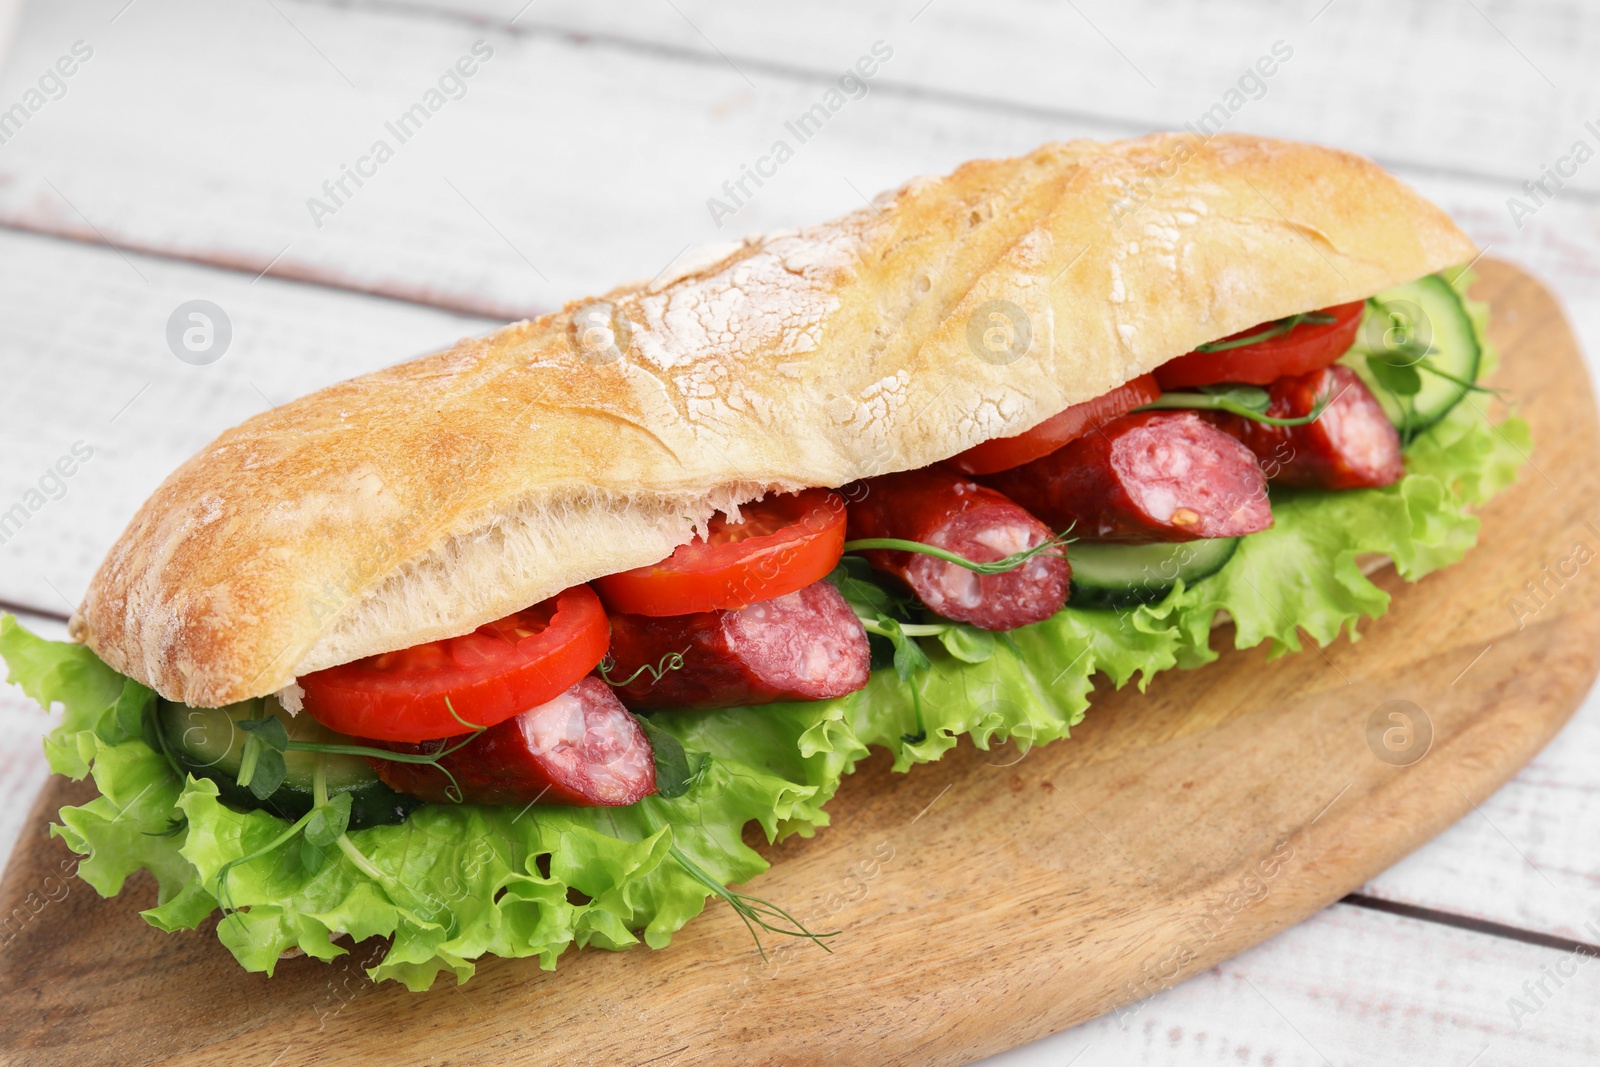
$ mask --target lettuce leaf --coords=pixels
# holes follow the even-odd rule
[[[880,670],[866,689],[838,700],[654,717],[654,723],[711,760],[688,794],[676,799],[653,797],[622,810],[428,805],[397,826],[375,827],[347,834],[349,845],[308,866],[281,818],[227,807],[210,780],[179,780],[163,757],[140,738],[119,738],[115,714],[123,680],[81,646],[35,638],[9,617],[0,622],[0,650],[17,682],[42,703],[67,702],[70,713],[50,742],[89,765],[102,795],[84,806],[64,808],[55,832],[86,858],[79,871],[103,896],[118,893],[128,873],[145,866],[156,875],[161,894],[144,918],[162,930],[192,928],[223,904],[218,936],[246,968],[269,972],[289,948],[328,960],[348,951],[335,938],[393,937],[393,944],[370,974],[425,990],[441,970],[465,981],[479,955],[535,956],[549,969],[568,945],[624,948],[642,941],[658,948],[705,906],[710,890],[672,856],[674,847],[722,884],[743,884],[768,866],[742,839],[746,823],[759,823],[769,841],[828,824],[824,806],[871,744],[892,748],[899,768],[936,759],[966,733],[982,747],[1013,738],[1023,747],[1064,737],[1082,717],[1096,670],[1120,683],[1174,665],[1179,638],[1140,614],[1135,627],[1105,613],[1070,610],[1017,633],[976,665],[930,648],[931,667],[908,682]]]
[[[752,821],[770,842],[828,825],[827,802],[870,747],[887,748],[898,771],[939,758],[965,736],[981,749],[1010,740],[1022,748],[1066,737],[1085,714],[1097,673],[1119,687],[1173,667],[1209,662],[1213,624],[1224,611],[1233,621],[1237,648],[1269,642],[1274,654],[1301,649],[1305,637],[1324,645],[1387,609],[1389,596],[1360,573],[1362,557],[1381,552],[1411,581],[1460,558],[1476,541],[1478,523],[1470,510],[1513,481],[1529,450],[1528,427],[1514,416],[1493,424],[1473,395],[1409,448],[1403,480],[1382,490],[1274,493],[1274,528],[1246,539],[1222,571],[1157,603],[1117,612],[1068,609],[996,641],[923,641],[930,666],[906,679],[884,668],[859,692],[834,700],[654,717],[688,751],[711,757],[687,794],[616,810],[427,805],[401,824],[355,831],[308,866],[302,840],[270,813],[229,809],[210,780],[183,779],[129,722],[144,695],[82,646],[38,639],[8,617],[0,617],[0,651],[13,681],[43,706],[64,705],[65,718],[44,744],[53,771],[77,778],[92,772],[101,795],[86,805],[64,808],[54,832],[85,857],[78,871],[103,895],[117,894],[129,873],[145,867],[158,879],[158,903],[141,914],[161,930],[191,929],[224,905],[218,937],[247,969],[269,972],[291,948],[328,961],[348,951],[341,939],[392,938],[388,951],[367,973],[424,990],[444,971],[465,982],[479,956],[536,957],[547,970],[570,945],[622,949],[641,941],[657,949],[704,908],[712,891],[677,855],[725,885],[745,884],[768,866],[742,835]],[[1482,338],[1485,309],[1471,306]]]
[[[51,771],[79,781],[88,773],[95,751],[92,741],[123,690],[124,678],[102,662],[87,646],[45,640],[30,633],[11,615],[0,615],[0,656],[8,663],[8,680],[47,710],[60,703],[64,710],[63,722],[45,739],[44,748]]]

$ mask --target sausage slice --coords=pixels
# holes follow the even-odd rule
[[[589,675],[555,698],[485,730],[439,762],[453,774],[462,792],[459,798],[449,795],[449,777],[430,765],[370,759],[379,778],[396,791],[434,803],[527,804],[535,802],[575,806],[625,806],[656,792],[654,754],[641,728],[603,681]],[[470,735],[411,744],[374,742],[394,751],[427,754],[454,747]]]
[[[848,539],[893,538],[920,542],[944,549],[976,562],[993,562],[1050,540],[1053,531],[1006,495],[940,466],[876,477],[860,484],[848,507]],[[874,567],[901,578],[928,608],[940,615],[989,630],[1008,630],[1044,620],[1061,609],[1069,589],[1070,569],[1063,550],[1043,551],[1013,571],[988,576],[926,554],[874,549],[862,554]]]
[[[666,657],[681,653],[684,665],[655,677],[647,670],[616,690],[624,704],[637,710],[722,708],[794,700],[818,700],[847,694],[865,686],[870,676],[870,649],[860,621],[835,587],[821,580],[792,593],[741,608],[673,616],[611,615],[610,677],[620,682],[646,667],[658,669]]]
[[[1256,454],[1270,484],[1336,490],[1386,486],[1398,480],[1404,472],[1399,434],[1373,395],[1352,369],[1337,364],[1306,374],[1279,378],[1266,387],[1270,398],[1267,414],[1280,418],[1297,418],[1310,414],[1323,397],[1334,398],[1314,422],[1292,427],[1272,426],[1225,412],[1205,412],[1206,420],[1242,442]]]
[[[1272,522],[1264,477],[1251,450],[1189,411],[1153,411],[1127,414],[1029,464],[982,478],[986,482],[1059,531],[1071,528],[1075,536],[1089,540],[1130,543],[1173,542],[1240,536],[1268,528]]]

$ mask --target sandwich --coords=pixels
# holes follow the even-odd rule
[[[465,982],[480,956],[536,957],[549,969],[569,946],[660,947],[715,898],[760,934],[829,935],[743,889],[767,864],[742,836],[751,823],[771,842],[828,825],[827,802],[870,748],[888,749],[898,772],[939,758],[965,737],[978,747],[1056,743],[1085,717],[1093,690],[1213,661],[1224,643],[1289,652],[1338,640],[1390,602],[1366,574],[1383,562],[1411,581],[1462,558],[1477,538],[1476,508],[1513,481],[1530,447],[1526,425],[1495,403],[1486,307],[1467,296],[1477,250],[1443,212],[1366,160],[1321,147],[1243,136],[1176,134],[1108,144],[1073,141],[911,182],[838,220],[691,255],[664,274],[271,409],[226,432],[171,475],[133,518],[95,575],[62,643],[0,619],[0,649],[11,681],[64,718],[44,743],[53,772],[94,781],[99,797],[61,810],[54,832],[82,857],[77,873],[107,897],[142,867],[159,885],[144,919],[163,931],[194,928],[220,909],[217,936],[246,969],[269,972],[291,954],[331,960],[370,937],[385,941],[368,974],[423,990],[444,971]]]

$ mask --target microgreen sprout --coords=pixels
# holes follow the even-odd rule
[[[289,738],[281,720],[271,714],[262,719],[239,721],[236,725],[248,732],[237,777],[239,786],[250,788],[259,799],[266,799],[281,784],[286,772],[282,756],[284,752],[305,752],[366,757],[394,762],[432,766],[445,775],[449,782],[444,794],[454,803],[463,803],[463,795],[454,774],[440,762],[473,741],[487,727],[466,721],[455,710],[447,696],[445,705],[451,716],[471,733],[452,744],[432,753],[410,753],[357,744],[303,741]]]
[[[870,566],[863,557],[846,554],[827,579],[839,591],[858,618],[867,633],[887,639],[893,647],[893,666],[901,680],[909,681],[920,671],[931,668],[932,664],[916,638],[935,637],[953,657],[969,663],[983,662],[993,654],[996,642],[993,634],[955,621],[913,622],[909,619],[916,602],[896,597],[872,579]],[[1064,533],[1026,552],[1034,554],[1066,543],[1068,534]],[[909,545],[916,549],[931,548],[918,542],[889,541],[892,546]],[[975,567],[986,566],[956,557],[957,562]]]
[[[481,732],[488,728],[485,726],[469,722],[463,718],[456,712],[448,695],[444,699],[445,706],[450,715],[459,723],[474,733]]]
[[[1503,399],[1502,391],[1458,376],[1437,366],[1434,359],[1441,351],[1433,344],[1428,331],[1417,327],[1404,309],[1404,302],[1386,302],[1372,296],[1367,302],[1369,315],[1387,319],[1390,329],[1384,333],[1383,351],[1370,351],[1365,354],[1366,367],[1377,389],[1388,394],[1402,416],[1400,427],[1403,446],[1408,447],[1419,430],[1417,423],[1417,398],[1423,391],[1422,373],[1430,374],[1455,386],[1463,394],[1471,392],[1493,395]],[[1398,335],[1398,340],[1390,341],[1390,331]]]
[[[1225,411],[1264,424],[1282,427],[1300,426],[1314,422],[1339,396],[1321,396],[1312,411],[1303,416],[1290,418],[1269,416],[1270,397],[1266,390],[1249,385],[1204,386],[1195,391],[1178,391],[1163,393],[1155,400],[1135,410],[1142,411],[1168,409],[1192,409]]]
[[[464,747],[477,738],[477,732],[463,738],[454,744],[433,753],[406,753],[366,746],[335,743],[289,741],[289,750],[360,756],[402,763],[433,766],[450,779],[445,794],[454,803],[462,803],[462,795],[456,778],[440,761]],[[478,733],[485,728],[479,726]]]
[[[237,918],[238,907],[233,903],[228,883],[228,876],[232,869],[269,854],[295,837],[311,819],[312,812],[308,812],[265,845],[222,865],[217,872],[217,899],[225,914],[242,928],[242,921]]]
[[[858,615],[865,630],[869,633],[890,638],[900,635],[908,637],[939,636],[955,625],[946,623],[926,624],[900,623],[894,620],[885,621],[878,615]]]
[[[265,855],[288,843],[297,834],[302,834],[300,860],[312,874],[316,873],[324,864],[326,850],[335,846],[359,869],[383,889],[400,916],[422,928],[438,926],[398,903],[397,885],[354,845],[347,833],[351,807],[350,794],[342,793],[330,797],[327,787],[325,762],[319,759],[315,763],[312,774],[313,808],[264,846],[219,868],[217,898],[228,918],[240,924],[228,883],[228,875],[234,867]]]
[[[901,740],[903,744],[916,745],[923,743],[926,739],[927,733],[920,697],[919,687],[914,685],[910,687],[917,730],[915,734],[903,734]]]
[[[187,772],[179,763],[171,748],[159,717],[158,703],[152,700],[146,708],[146,717],[145,732],[147,741],[152,735],[160,752],[180,783],[186,779]]]
[[[1431,361],[1418,364],[1419,368],[1456,385],[1465,391],[1492,395],[1504,400],[1504,391],[1498,388],[1488,386],[1472,381],[1467,380],[1438,368]]]
[[[665,674],[682,668],[685,662],[684,658],[690,650],[687,646],[682,652],[666,653],[656,665],[644,664],[622,681],[614,681],[608,673],[616,667],[614,659],[609,652],[603,657],[597,668],[600,677],[607,685],[620,688],[629,685],[641,675],[646,673],[650,675],[652,684],[658,683]]]
[[[1323,325],[1336,321],[1335,316],[1323,312],[1313,311],[1294,315],[1278,320],[1258,332],[1242,337],[1215,341],[1197,345],[1195,351],[1208,353],[1230,350],[1251,345],[1276,338],[1287,334],[1301,324],[1314,324]]]
[[[904,551],[928,555],[962,567],[981,575],[992,575],[1006,573],[1022,566],[1037,556],[1047,553],[1061,555],[1056,550],[1071,542],[1070,529],[1032,547],[1009,555],[999,560],[982,562],[972,560],[945,549],[920,542],[893,538],[864,538],[844,542],[844,552],[851,553],[872,550]]]

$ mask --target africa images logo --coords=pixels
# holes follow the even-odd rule
[[[232,341],[232,324],[226,312],[214,302],[203,299],[194,299],[179,305],[170,315],[166,325],[166,337],[169,349],[178,359],[191,365],[202,366],[214,363],[226,353]]]

